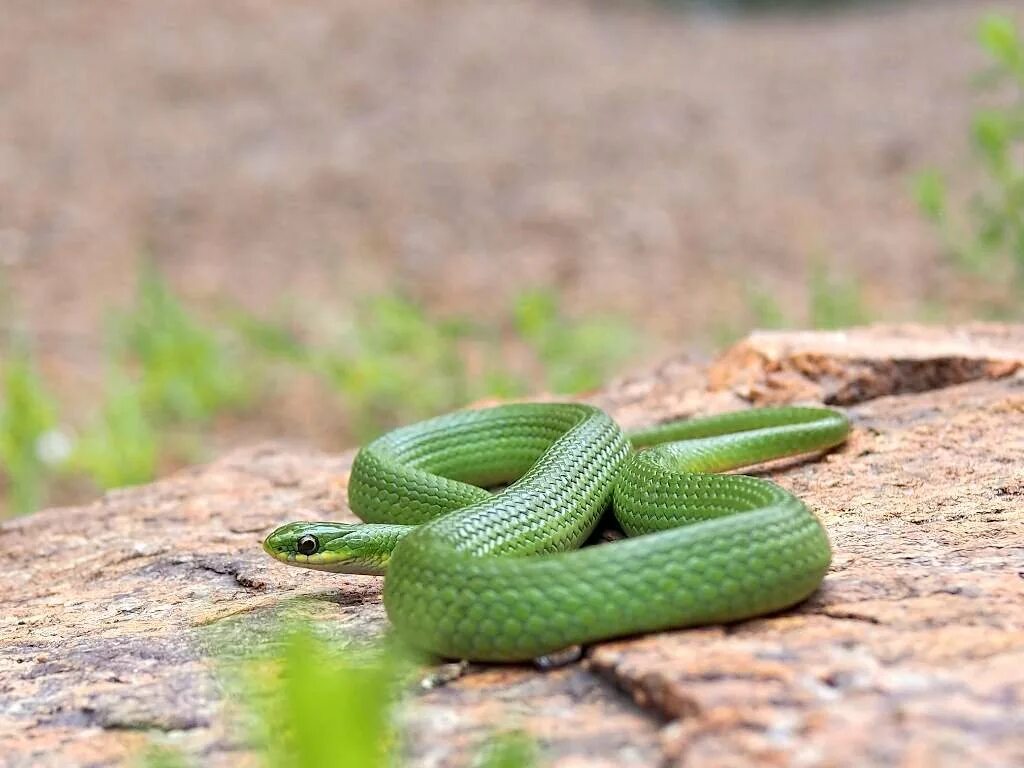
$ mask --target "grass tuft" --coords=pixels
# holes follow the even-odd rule
[[[240,717],[247,742],[264,768],[393,768],[402,765],[403,742],[400,711],[417,663],[401,645],[386,642],[366,647],[346,647],[344,642],[326,640],[305,623],[292,623],[272,631],[269,646],[276,649],[271,654],[248,652],[239,657],[225,648],[221,671],[230,702],[241,702],[241,711],[225,713]],[[475,764],[481,768],[533,768],[537,763],[537,746],[524,732],[500,732],[486,742]],[[141,754],[141,768],[184,768],[193,764],[180,751],[155,742]]]
[[[129,312],[114,315],[111,324],[114,357],[126,368],[136,373],[142,404],[164,421],[204,423],[220,410],[241,407],[250,400],[251,392],[247,376],[236,351],[224,338],[223,331],[205,326],[181,303],[158,271],[147,261],[140,271],[135,303]]]
[[[0,460],[7,482],[7,508],[16,515],[37,509],[45,501],[47,484],[57,464],[62,461],[64,452],[55,446],[61,442],[61,435],[57,429],[57,403],[46,387],[37,370],[34,358],[26,344],[17,342],[8,352],[3,362],[0,398]]]
[[[463,316],[436,317],[419,304],[400,295],[373,296],[358,303],[351,315],[337,315],[318,325],[335,333],[294,330],[279,322],[238,311],[227,313],[227,322],[205,322],[181,300],[151,263],[142,264],[132,307],[110,315],[106,365],[108,372],[100,401],[84,420],[74,441],[69,436],[75,431],[58,429],[56,404],[26,351],[13,351],[4,365],[0,410],[0,458],[7,481],[10,510],[20,513],[36,510],[46,498],[48,486],[65,475],[82,476],[101,489],[148,482],[161,467],[199,458],[196,448],[218,415],[252,406],[262,392],[270,362],[290,377],[313,374],[336,393],[352,438],[363,442],[395,426],[449,411],[484,397],[511,397],[539,391],[572,394],[599,386],[636,348],[636,335],[626,323],[609,317],[572,318],[562,310],[557,294],[539,290],[521,294],[501,319],[489,323]]]
[[[985,306],[974,308],[986,316],[1009,318],[1020,316],[1024,305],[1024,40],[1012,19],[1002,14],[988,14],[978,24],[977,39],[989,60],[988,68],[977,77],[980,90],[1000,92],[994,104],[979,107],[971,121],[970,142],[983,179],[979,188],[968,196],[966,206],[954,207],[944,177],[934,168],[923,171],[913,179],[913,194],[923,215],[936,227],[949,262],[961,272],[961,277],[987,285],[988,290],[974,292],[985,296]]]

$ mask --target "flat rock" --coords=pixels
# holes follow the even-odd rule
[[[472,666],[451,682],[415,695],[403,712],[411,766],[462,766],[494,726],[513,723],[536,735],[554,766],[766,765],[1013,765],[1024,758],[1024,327],[988,325],[946,329],[879,327],[836,333],[755,333],[708,366],[678,359],[591,396],[628,426],[765,402],[822,401],[844,406],[855,426],[847,445],[819,460],[775,464],[759,471],[806,499],[827,525],[836,555],[824,585],[808,602],[784,614],[728,626],[666,633],[596,645],[579,662],[547,673],[527,666]],[[345,504],[345,479],[352,454],[334,455],[264,444],[153,484],[112,493],[89,507],[48,510],[0,525],[0,755],[7,766],[117,765],[139,752],[155,730],[212,766],[255,764],[240,737],[227,726],[215,658],[224,646],[262,648],[273,642],[275,618],[309,618],[345,643],[372,638],[387,629],[378,579],[286,569],[263,555],[258,544],[268,529],[293,518],[353,519]]]

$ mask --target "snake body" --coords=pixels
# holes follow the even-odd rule
[[[756,409],[662,425],[627,434],[604,412],[589,405],[533,403],[458,412],[395,430],[364,447],[355,458],[348,488],[350,507],[367,524],[291,523],[270,534],[264,546],[271,555],[289,564],[334,571],[385,573],[384,604],[396,632],[411,645],[442,657],[500,661],[534,658],[573,645],[618,636],[742,619],[783,609],[805,599],[821,583],[830,560],[830,546],[821,524],[798,498],[769,481],[741,475],[716,473],[773,459],[827,449],[844,441],[850,427],[844,415],[830,409],[793,407]],[[629,538],[597,546],[580,547],[610,508]],[[511,483],[495,494],[485,489]]]

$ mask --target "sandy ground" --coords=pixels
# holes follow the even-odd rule
[[[527,285],[554,285],[573,309],[621,311],[654,337],[649,355],[703,343],[742,309],[745,283],[773,293],[800,319],[809,259],[825,257],[842,273],[864,279],[873,309],[885,319],[908,317],[945,285],[935,238],[910,199],[907,180],[920,167],[936,165],[962,174],[967,166],[966,125],[975,100],[969,81],[982,63],[972,33],[982,9],[976,2],[918,2],[811,17],[789,15],[736,19],[677,12],[640,3],[319,0],[315,2],[106,2],[5,0],[0,35],[0,253],[13,316],[36,334],[47,370],[76,383],[98,378],[103,313],[129,297],[140,253],[152,254],[186,295],[205,306],[239,303],[258,310],[293,305],[310,320],[346,307],[360,293],[401,289],[439,309],[496,315],[510,295]],[[303,435],[309,425],[285,420],[271,431]]]

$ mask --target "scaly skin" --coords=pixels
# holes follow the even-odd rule
[[[822,407],[757,409],[664,425],[626,435],[601,409],[579,404],[520,404],[451,414],[390,432],[360,450],[349,480],[349,506],[367,524],[293,523],[273,531],[263,546],[273,557],[293,565],[340,572],[385,573],[384,603],[395,629],[409,644],[442,657],[495,661],[526,660],[573,645],[617,636],[742,619],[783,609],[804,599],[819,586],[830,560],[830,546],[821,524],[799,499],[770,482],[752,477],[714,473],[782,457],[827,449],[844,441],[850,425],[842,414]],[[578,550],[609,506],[630,538]],[[512,483],[494,495],[483,487]]]

